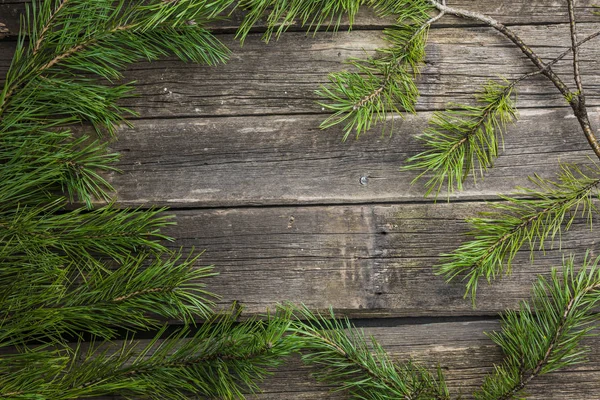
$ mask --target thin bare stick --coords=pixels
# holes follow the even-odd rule
[[[578,94],[580,98],[580,103],[585,103],[585,98],[583,95],[583,88],[580,71],[579,58],[579,51],[576,46],[577,42],[577,28],[575,16],[574,5],[574,0],[567,0],[568,7],[569,11],[570,29],[571,33],[571,38],[573,53],[573,66],[575,82],[578,90]]]
[[[543,73],[543,71],[551,67],[560,61],[573,51],[573,47],[570,47],[564,51],[550,62],[548,62],[543,70],[537,70],[523,75],[512,82],[511,83],[512,87],[513,86],[522,81],[531,77],[539,75]],[[600,36],[600,31],[597,31],[576,43],[575,48],[579,48],[584,44],[593,39]]]

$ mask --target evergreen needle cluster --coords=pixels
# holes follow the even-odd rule
[[[429,173],[433,174],[425,185],[427,187],[426,196],[432,193],[437,195],[445,185],[449,192],[463,189],[463,183],[471,172],[476,179],[477,175],[483,177],[485,171],[493,165],[493,161],[498,155],[499,144],[503,143],[502,133],[507,123],[512,122],[516,117],[516,111],[512,97],[513,85],[490,81],[476,98],[479,106],[457,105],[456,110],[435,113],[429,124],[431,126],[419,138],[428,150],[409,158],[403,169],[422,171],[412,183]]]
[[[562,272],[554,269],[549,280],[540,277],[533,288],[532,298],[528,303],[522,302],[518,311],[506,311],[502,318],[502,330],[488,335],[504,351],[505,361],[501,364],[496,366],[494,372],[487,377],[480,391],[475,393],[475,400],[495,400],[523,398],[523,390],[532,379],[568,366],[576,365],[584,361],[588,349],[581,345],[581,340],[590,335],[599,317],[592,311],[600,299],[600,271],[598,267],[598,259],[592,261],[587,254],[579,272],[575,272],[573,257],[564,261]]]
[[[20,359],[14,355],[8,356],[0,367],[0,398],[30,398],[71,399],[95,397],[110,394],[139,398],[166,399],[186,399],[195,393],[216,398],[242,398],[244,393],[257,390],[256,380],[265,376],[267,369],[275,367],[281,363],[281,357],[295,351],[295,342],[283,336],[288,330],[290,321],[283,316],[263,321],[250,321],[240,324],[235,322],[236,313],[229,316],[213,316],[192,333],[186,327],[168,335],[165,327],[159,330],[154,339],[144,341],[124,340],[121,345],[94,342],[80,343],[71,348],[56,350],[44,346],[34,347],[27,354],[30,359]]]
[[[335,384],[337,390],[346,391],[352,398],[370,400],[397,399],[433,400],[445,400],[450,398],[441,369],[434,373],[410,361],[401,364],[394,361],[374,339],[367,339],[363,332],[353,327],[347,319],[335,319],[333,313],[325,317],[311,312],[305,308],[294,308],[294,315],[304,322],[293,324],[290,331],[301,339],[305,353],[302,358],[303,362],[318,368],[314,375],[317,380]]]
[[[237,31],[236,36],[243,42],[254,26],[260,21],[267,25],[263,38],[267,43],[273,35],[277,38],[292,25],[299,24],[310,32],[311,30],[315,32],[323,26],[337,30],[342,22],[342,17],[347,17],[351,27],[360,6],[364,4],[366,0],[318,0],[314,1],[298,0],[285,1],[275,0],[241,0],[236,6],[245,12],[245,16]]]
[[[130,63],[172,55],[182,60],[212,65],[226,60],[227,50],[205,27],[230,5],[227,1],[182,0],[175,1],[51,0],[32,3],[24,17],[14,57],[0,93],[0,229],[0,398],[73,399],[108,395],[141,396],[152,398],[186,398],[194,393],[230,399],[256,389],[256,382],[293,349],[280,338],[288,327],[284,319],[235,324],[235,316],[215,316],[211,308],[215,296],[206,290],[203,281],[213,274],[211,267],[196,267],[196,258],[165,247],[170,239],[159,230],[173,222],[158,209],[121,209],[111,202],[94,210],[94,200],[111,200],[113,190],[103,173],[116,171],[117,154],[108,153],[104,140],[92,136],[115,133],[115,127],[134,113],[119,105],[118,101],[132,94],[132,83],[120,84],[121,70]],[[122,335],[158,329],[157,337],[146,345],[127,339],[119,350],[108,344]],[[193,331],[185,327],[166,337],[165,320],[177,320],[190,327],[198,320],[208,321]],[[92,126],[97,134],[77,135],[68,128],[74,124]],[[84,203],[86,207],[72,208],[75,201]]]
[[[600,168],[596,166],[583,170],[575,165],[562,164],[558,181],[553,181],[536,176],[530,179],[537,189],[523,189],[518,196],[510,197],[502,196],[505,201],[490,204],[494,211],[482,213],[480,217],[468,219],[472,229],[469,235],[472,239],[458,247],[454,252],[442,255],[442,263],[435,267],[438,274],[444,275],[448,281],[462,276],[466,283],[466,294],[475,299],[479,280],[484,278],[489,282],[504,273],[510,274],[512,266],[511,262],[524,244],[528,244],[531,250],[544,250],[547,242],[552,243],[556,240],[560,240],[561,232],[568,229],[578,215],[586,218],[591,227],[593,215],[597,212],[594,200],[599,196],[598,187],[600,180]]]
[[[321,124],[322,129],[343,123],[344,141],[354,130],[357,137],[362,133],[369,130],[376,122],[385,122],[391,112],[399,113],[404,112],[414,113],[419,93],[415,83],[415,79],[425,55],[425,46],[430,20],[428,12],[432,9],[426,0],[416,1],[373,2],[374,9],[382,16],[395,15],[398,24],[384,31],[385,38],[390,44],[389,48],[379,50],[378,54],[365,60],[354,59],[348,62],[354,67],[354,71],[343,71],[329,74],[330,83],[316,92],[324,100],[319,104],[334,113]]]

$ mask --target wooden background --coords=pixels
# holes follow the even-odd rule
[[[111,148],[122,154],[121,173],[108,176],[121,204],[131,206],[167,205],[176,216],[177,226],[167,230],[183,248],[207,249],[200,262],[214,265],[220,275],[210,281],[210,289],[222,295],[219,306],[226,307],[236,300],[245,307],[244,315],[259,314],[284,299],[321,310],[331,306],[340,314],[348,315],[400,359],[411,358],[445,368],[452,391],[467,396],[501,358],[501,353],[483,333],[499,328],[498,313],[528,297],[534,277],[560,264],[564,254],[575,253],[580,260],[586,248],[595,253],[596,235],[579,219],[563,238],[562,250],[549,250],[530,263],[528,250],[519,253],[512,276],[480,289],[476,308],[463,298],[464,286],[460,281],[448,285],[431,271],[440,253],[452,251],[466,238],[465,218],[486,209],[485,201],[498,201],[496,193],[510,194],[516,185],[528,186],[527,175],[556,176],[558,162],[586,162],[592,154],[570,110],[552,85],[539,76],[519,86],[519,121],[508,129],[505,148],[492,171],[476,184],[469,182],[465,191],[451,196],[449,202],[425,199],[422,184],[409,185],[416,174],[398,171],[406,159],[423,149],[415,137],[423,130],[433,111],[443,109],[449,101],[472,102],[472,95],[488,78],[511,78],[533,70],[518,50],[490,29],[448,16],[432,28],[425,66],[418,83],[422,94],[417,115],[396,121],[391,137],[377,131],[343,143],[341,129],[319,130],[319,123],[328,115],[315,101],[314,90],[327,81],[327,72],[345,69],[344,59],[363,56],[384,45],[380,30],[391,22],[361,11],[352,32],[305,34],[295,26],[278,41],[264,44],[260,32],[251,34],[242,48],[232,36],[239,17],[215,27],[216,36],[233,50],[229,64],[211,68],[169,60],[134,65],[125,74],[127,80],[137,80],[139,97],[125,103],[140,114],[133,129],[122,128]],[[449,5],[484,12],[508,24],[545,59],[551,59],[569,45],[565,0],[449,0]],[[531,399],[600,399],[600,342],[593,338],[589,363],[533,380],[529,392]],[[294,360],[265,383],[260,399],[343,399],[310,379],[308,370]],[[583,75],[593,124],[600,128],[600,48],[597,41],[586,44],[582,51]],[[12,54],[23,1],[0,0],[0,20],[11,32],[0,44],[0,77],[6,73]],[[581,35],[600,29],[599,17],[591,16],[592,0],[576,1]],[[555,67],[571,83],[569,60]]]

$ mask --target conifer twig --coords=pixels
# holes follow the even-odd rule
[[[481,176],[493,163],[498,154],[499,145],[503,142],[503,131],[507,123],[516,118],[516,111],[512,97],[514,85],[491,81],[486,84],[481,92],[476,95],[477,106],[458,105],[457,109],[434,113],[427,130],[418,139],[424,142],[427,150],[409,158],[402,170],[422,170],[420,174],[413,179],[413,183],[431,171],[432,175],[426,183],[426,196],[433,193],[436,197],[446,181],[449,193],[455,190],[462,190],[464,181],[472,171],[475,180],[478,169]]]
[[[299,319],[291,324],[289,332],[299,340],[300,347],[304,352],[302,358],[304,363],[318,368],[314,375],[318,380],[336,385],[335,391],[348,391],[354,398],[369,400],[392,399],[423,400],[449,400],[450,396],[441,369],[435,374],[412,362],[396,363],[374,338],[367,338],[362,331],[352,326],[348,319],[337,319],[331,310],[328,315],[315,314],[303,306],[299,307],[288,305],[283,309],[291,311],[293,316]]]
[[[479,218],[468,219],[472,229],[469,233],[471,240],[457,248],[454,252],[442,255],[442,263],[436,266],[437,273],[445,276],[449,282],[459,275],[464,275],[463,279],[467,281],[465,296],[471,296],[474,303],[479,280],[484,278],[489,282],[504,273],[511,274],[511,263],[520,248],[527,242],[532,252],[536,249],[545,250],[546,241],[553,243],[556,238],[560,236],[563,229],[568,230],[579,212],[591,226],[592,215],[596,210],[593,201],[599,195],[598,190],[600,183],[600,170],[598,166],[591,167],[586,173],[574,165],[562,164],[558,181],[551,181],[536,176],[530,180],[538,189],[525,189],[522,193],[534,198],[501,197],[509,203],[497,203],[492,206],[496,211],[483,213]]]
[[[549,281],[540,276],[534,285],[532,299],[528,302],[522,302],[518,311],[507,311],[502,317],[502,330],[489,335],[494,342],[501,347],[505,354],[505,361],[500,365],[496,365],[494,372],[487,377],[480,391],[475,393],[475,400],[505,400],[514,399],[536,377],[566,367],[584,362],[587,349],[581,347],[581,340],[589,335],[598,319],[593,310],[600,300],[600,272],[598,268],[598,259],[591,260],[588,252],[579,271],[575,272],[574,257],[564,260],[561,272],[554,268]]]
[[[381,86],[371,93],[366,95],[353,106],[353,110],[356,110],[362,107],[366,104],[373,101],[377,97],[379,97],[389,84],[392,78],[393,74],[386,70]],[[445,15],[445,11],[440,11],[438,14],[423,23],[412,35],[406,42],[406,44],[401,48],[394,51],[401,53],[406,51],[408,47],[423,31],[427,29],[433,24],[439,20]],[[400,59],[391,62],[392,68],[398,68],[401,64]],[[446,0],[442,0],[442,2],[445,6]]]

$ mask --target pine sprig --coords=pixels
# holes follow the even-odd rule
[[[104,395],[140,396],[153,399],[187,399],[194,395],[225,399],[244,398],[244,393],[258,391],[257,382],[263,379],[290,354],[296,350],[296,341],[286,335],[290,321],[284,314],[266,320],[235,323],[235,316],[214,316],[192,334],[185,328],[167,336],[165,328],[161,329],[154,339],[145,344],[134,341],[124,341],[120,348],[105,344],[79,345],[74,352],[63,352],[62,357],[50,356],[45,348],[33,348],[28,351],[11,355],[7,360],[26,360],[11,364],[12,371],[17,370],[19,365],[31,365],[29,360],[38,358],[39,365],[47,367],[42,371],[22,371],[9,375],[0,375],[0,396],[21,399],[37,398],[68,399],[86,398]],[[4,359],[0,359],[0,371],[5,368]]]
[[[422,141],[427,150],[412,157],[407,160],[408,165],[404,166],[402,170],[413,170],[422,171],[413,181],[413,183],[425,176],[431,175],[425,185],[427,189],[426,197],[433,193],[436,197],[445,184],[449,193],[463,189],[463,184],[471,172],[474,179],[478,176],[482,177],[498,155],[498,149],[503,143],[503,133],[505,126],[516,118],[516,111],[513,97],[513,85],[490,81],[476,97],[478,106],[459,105],[456,110],[435,113],[429,124],[429,129],[417,138]]]
[[[511,274],[511,262],[524,244],[528,244],[532,252],[536,249],[544,251],[547,243],[554,243],[560,236],[563,230],[568,230],[576,217],[580,215],[586,218],[591,227],[593,214],[597,211],[593,200],[598,197],[598,186],[600,182],[600,168],[596,165],[585,170],[573,165],[563,164],[557,181],[547,180],[536,175],[531,180],[537,189],[525,189],[519,194],[528,196],[526,198],[501,196],[507,203],[493,203],[492,208],[496,211],[483,213],[481,217],[467,220],[473,229],[468,235],[473,239],[463,244],[452,253],[441,255],[443,262],[435,267],[438,274],[445,276],[448,282],[461,275],[466,282],[466,296],[470,295],[474,301],[479,280],[483,278],[490,282],[504,273]]]
[[[34,6],[23,23],[33,45],[26,48],[24,35],[20,38],[0,99],[0,132],[7,130],[4,126],[42,123],[50,116],[64,118],[71,122],[91,122],[99,132],[104,129],[113,134],[115,125],[124,122],[124,115],[131,115],[131,111],[117,105],[117,100],[131,95],[132,85],[109,86],[96,84],[82,73],[110,80],[121,79],[120,70],[131,63],[143,60],[153,60],[172,54],[184,61],[200,62],[212,65],[226,60],[228,50],[203,27],[231,4],[229,0],[211,2],[207,0],[179,0],[175,2],[156,0],[149,2],[130,2],[107,0],[88,1],[82,0],[51,0],[40,3],[39,10]]]
[[[396,14],[398,23],[393,27],[385,30],[385,38],[390,44],[389,48],[379,50],[377,55],[366,60],[353,59],[349,62],[357,71],[345,71],[329,74],[330,82],[315,93],[324,99],[319,104],[334,113],[320,125],[324,129],[343,123],[344,140],[354,131],[357,137],[377,123],[387,121],[389,113],[415,112],[415,105],[419,95],[415,80],[425,55],[425,48],[429,26],[435,21],[436,17],[429,19],[429,11],[433,8],[426,0],[417,1],[401,1],[396,4],[386,3],[377,3],[373,6],[381,15]]]
[[[48,253],[45,258],[21,257],[17,255],[2,258],[0,280],[2,284],[0,294],[1,317],[0,341],[3,346],[25,343],[34,340],[61,342],[85,332],[103,339],[114,338],[118,329],[145,330],[157,326],[161,319],[177,319],[189,324],[200,318],[207,318],[211,315],[212,294],[204,290],[203,280],[213,275],[212,267],[194,268],[195,256],[182,261],[180,255],[175,255],[170,259],[156,259],[146,253],[126,260],[115,269],[110,269],[110,264],[90,266],[83,262],[68,261]]]
[[[401,364],[394,361],[374,338],[367,339],[363,332],[353,327],[348,319],[338,320],[332,312],[326,316],[314,313],[303,307],[287,306],[293,311],[293,315],[301,321],[294,322],[289,331],[299,338],[305,353],[302,358],[304,363],[319,368],[314,374],[317,380],[336,385],[336,390],[346,391],[354,398],[380,400],[386,399],[445,400],[450,397],[440,368],[435,374],[423,367],[411,362]]]
[[[169,237],[160,233],[160,228],[172,224],[171,218],[161,214],[165,209],[131,210],[125,209],[119,210],[110,205],[88,212],[84,209],[78,209],[65,213],[60,213],[63,203],[58,201],[45,206],[25,207],[0,213],[1,241],[12,249],[13,254],[23,253],[30,254],[37,252],[57,252],[74,261],[95,260],[98,256],[107,257],[121,263],[129,257],[131,253],[147,251],[157,254],[169,254],[168,249],[158,240],[170,240]]]
[[[523,398],[522,392],[530,381],[536,377],[583,362],[588,349],[581,346],[581,340],[589,335],[599,317],[592,312],[600,299],[600,272],[598,268],[598,259],[590,260],[588,253],[579,272],[575,272],[573,257],[565,261],[561,273],[554,268],[549,281],[541,276],[534,286],[532,298],[529,302],[522,302],[518,311],[507,311],[502,316],[502,331],[489,334],[490,338],[502,349],[505,355],[505,362],[496,366],[493,373],[487,377],[481,390],[474,395],[477,400],[503,400]]]
[[[296,0],[285,1],[271,0],[241,0],[236,6],[245,11],[245,17],[237,31],[236,36],[243,43],[252,28],[261,20],[266,21],[266,30],[262,37],[267,43],[273,36],[277,38],[293,24],[298,23],[309,31],[318,31],[321,27],[332,28],[335,32],[339,27],[343,17],[347,16],[351,27],[360,6],[365,4],[367,0],[318,0],[314,1]]]
[[[69,131],[51,131],[46,127],[42,130],[13,130],[8,134],[0,135],[3,145],[0,149],[0,159],[3,163],[3,180],[0,186],[0,210],[14,209],[17,205],[34,204],[41,202],[51,202],[62,197],[57,193],[66,192],[69,201],[82,201],[91,209],[93,199],[110,200],[113,191],[112,187],[100,173],[119,170],[111,164],[118,160],[118,154],[106,152],[106,146],[98,141],[91,140],[86,136],[74,139]]]

